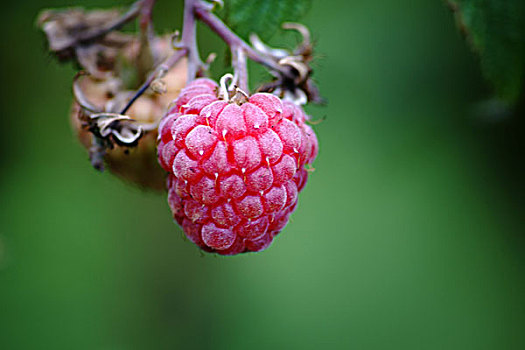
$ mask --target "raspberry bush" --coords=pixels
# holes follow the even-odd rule
[[[85,146],[90,148],[91,163],[98,169],[102,169],[104,161],[112,171],[141,185],[153,188],[165,185],[168,193],[168,203],[174,218],[191,241],[205,251],[228,255],[265,250],[283,229],[297,205],[298,195],[306,184],[310,167],[318,152],[318,140],[302,107],[309,102],[322,102],[312,78],[310,64],[313,50],[308,30],[300,24],[286,23],[282,27],[298,31],[304,39],[294,50],[270,48],[253,32],[248,44],[213,13],[219,1],[185,0],[183,35],[174,34],[171,48],[159,48],[158,42],[165,42],[154,35],[152,13],[155,0],[138,0],[122,16],[114,11],[85,12],[81,10],[47,11],[40,16],[39,22],[48,38],[50,49],[60,60],[74,60],[83,70],[74,82],[73,88],[75,99],[73,121]],[[200,59],[196,36],[196,23],[198,19],[210,27],[230,48],[233,74],[224,74],[219,83],[206,76],[214,54],[204,62]],[[269,69],[273,79],[260,85],[255,93],[250,93],[247,66],[248,58]],[[229,11],[227,17],[236,19],[235,26],[244,32],[273,22],[262,16],[257,24],[251,16],[243,23]],[[117,31],[133,18],[139,18],[139,33],[134,35]],[[152,154],[151,140],[157,138],[156,156],[161,172],[148,159]],[[186,75],[181,78],[179,62],[183,60]],[[234,8],[245,6],[239,0]],[[279,18],[291,15],[282,11]],[[181,82],[187,85],[180,91]],[[169,57],[160,55],[170,51]]]

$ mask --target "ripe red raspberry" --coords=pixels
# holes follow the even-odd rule
[[[267,93],[257,93],[240,101],[235,97],[225,100],[218,97],[218,86],[214,81],[200,77],[183,89],[159,127],[158,159],[162,167],[170,173],[168,181],[168,201],[175,219],[182,227],[188,238],[204,250],[226,255],[232,255],[249,251],[259,251],[268,247],[274,238],[285,226],[297,203],[298,192],[302,190],[306,182],[308,174],[304,167],[315,159],[318,149],[317,139],[314,131],[304,122],[307,118],[300,107]]]

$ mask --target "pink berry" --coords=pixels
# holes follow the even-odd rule
[[[276,96],[265,93],[253,94],[246,102],[228,101],[219,98],[217,84],[209,79],[201,78],[194,81],[184,88],[159,127],[158,159],[163,168],[169,172],[168,183],[168,202],[175,219],[182,227],[188,238],[203,250],[224,255],[234,255],[245,252],[265,250],[273,239],[286,225],[291,214],[296,207],[299,193],[305,186],[308,174],[304,166],[314,161],[318,151],[317,138],[312,128],[304,123],[307,119],[301,107],[289,102],[283,102]]]

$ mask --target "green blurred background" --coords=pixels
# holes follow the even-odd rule
[[[453,17],[442,1],[316,1],[305,20],[318,43],[315,75],[328,106],[307,108],[314,118],[328,118],[316,128],[321,147],[315,168],[289,225],[266,252],[225,258],[200,253],[173,223],[164,195],[140,191],[108,174],[99,174],[90,167],[86,154],[73,136],[68,123],[73,67],[56,63],[46,52],[43,37],[34,27],[35,16],[43,7],[125,5],[130,1],[102,0],[28,0],[4,2],[1,25],[2,117],[0,197],[0,349],[242,349],[291,348],[412,349],[525,349],[524,199],[523,116],[494,119],[480,117],[475,106],[490,96],[476,61],[456,29]],[[160,0],[155,14],[158,27],[165,31],[181,27],[181,1]],[[199,38],[203,52],[216,51],[222,55],[224,47],[209,30],[201,26]],[[223,69],[220,58],[214,72]],[[261,75],[257,69],[253,82]]]

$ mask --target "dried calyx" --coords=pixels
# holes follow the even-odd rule
[[[289,69],[275,70],[270,70],[274,78],[274,80],[261,86],[257,91],[264,92],[270,92],[279,96],[284,100],[288,100],[300,105],[310,102],[317,103],[323,103],[324,101],[320,95],[317,87],[311,77],[313,72],[310,66],[312,59],[313,48],[309,31],[304,25],[296,23],[286,23],[282,25],[284,29],[296,30],[302,37],[301,43],[292,51],[279,48],[273,48],[264,43],[255,33],[250,36],[250,40],[254,49],[262,55],[272,60],[281,67],[286,67]],[[283,75],[283,71],[289,73]]]
[[[243,90],[237,86],[237,79],[233,74],[228,73],[221,78],[219,82],[219,88],[218,97],[223,100],[240,105],[248,101],[249,97],[248,93]],[[230,82],[228,85],[228,81]]]
[[[144,132],[154,130],[155,124],[146,124],[140,123],[126,115],[121,114],[111,111],[110,102],[102,110],[90,101],[81,88],[79,84],[79,80],[84,74],[78,74],[73,83],[73,93],[76,103],[80,106],[81,110],[78,116],[84,128],[88,130],[96,137],[104,140],[108,148],[113,148],[115,144],[130,147],[136,146],[137,142]]]
[[[45,10],[38,16],[37,25],[42,28],[48,41],[50,51],[62,62],[73,61],[92,75],[98,78],[104,78],[113,71],[115,62],[121,50],[133,40],[133,36],[116,30],[138,15],[140,9],[136,5],[123,15],[117,10],[100,10],[88,11],[78,8],[73,8],[61,10]]]
[[[127,115],[118,113],[128,94],[120,91],[122,87],[118,85],[118,81],[97,82],[85,73],[78,73],[73,84],[73,93],[74,99],[79,108],[76,116],[80,123],[82,129],[89,131],[92,135],[92,147],[90,147],[90,159],[94,168],[98,170],[104,170],[103,160],[107,150],[113,149],[115,146],[128,147],[136,147],[141,137],[148,132],[156,131],[157,123],[148,123],[140,122]],[[88,80],[87,84],[96,84],[108,94],[114,96],[101,107],[89,100],[81,86],[83,77]],[[116,83],[117,86],[110,87]]]
[[[158,47],[168,47],[166,38],[159,38],[152,36],[151,25],[147,22],[141,35],[134,35],[117,31],[121,26],[140,15],[146,2],[140,1],[132,5],[128,11],[123,14],[115,10],[100,10],[88,11],[77,8],[61,10],[48,10],[41,13],[38,19],[38,24],[46,35],[50,49],[62,62],[71,61],[83,69],[73,81],[73,95],[78,106],[77,117],[81,127],[92,134],[92,144],[90,148],[90,158],[93,166],[101,171],[104,167],[104,158],[108,150],[112,149],[116,146],[135,147],[146,132],[156,131],[156,123],[140,122],[124,113],[130,97],[130,90],[135,90],[144,79],[147,73],[166,58],[166,49]],[[164,81],[156,78],[148,92],[152,95],[165,93],[167,89]]]

